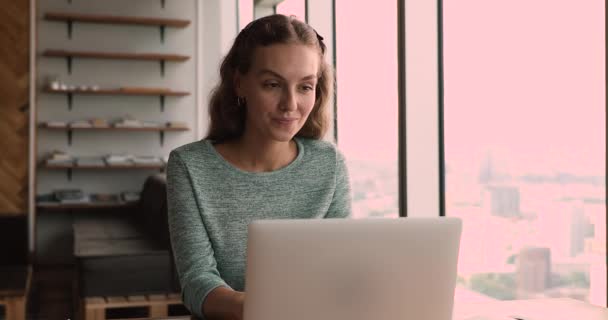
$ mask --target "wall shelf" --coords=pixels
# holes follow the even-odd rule
[[[165,168],[165,164],[142,164],[120,165],[110,165],[96,166],[90,165],[64,164],[60,165],[54,164],[48,164],[44,161],[37,166],[42,169],[53,170],[66,170],[67,178],[68,182],[72,180],[73,170],[92,170],[96,171],[111,170],[157,170],[163,172]]]
[[[165,104],[165,97],[169,96],[174,97],[190,96],[190,92],[178,91],[174,91],[169,89],[157,88],[143,88],[127,87],[112,89],[85,90],[79,89],[53,89],[49,87],[45,87],[42,92],[53,94],[66,94],[68,101],[68,110],[72,110],[73,100],[73,96],[77,94],[80,95],[114,95],[121,96],[119,95],[136,96],[159,96],[160,100],[160,109],[163,113]]]
[[[121,209],[132,208],[136,207],[138,203],[137,201],[129,202],[119,201],[121,202],[102,202],[96,203],[92,202],[88,203],[79,203],[69,204],[54,202],[38,202],[36,206],[38,210],[51,211],[77,210],[100,209]]]
[[[120,60],[130,60],[153,61],[159,61],[161,69],[161,76],[164,75],[165,61],[182,62],[186,61],[191,58],[189,56],[174,54],[146,53],[136,53],[114,52],[81,51],[72,51],[52,49],[46,49],[42,55],[46,57],[53,57],[66,58],[68,73],[71,74],[73,58],[107,59]]]
[[[138,164],[128,165],[116,165],[94,166],[89,166],[75,165],[77,164],[71,165],[57,165],[47,164],[43,162],[38,166],[41,168],[55,170],[75,169],[98,170],[103,170],[126,169],[133,169],[156,170],[161,170],[165,168],[165,164],[151,165],[142,165]]]
[[[62,12],[47,12],[44,17],[46,20],[61,21],[70,22],[68,21],[106,24],[118,24],[139,25],[160,26],[164,26],[180,28],[184,28],[190,24],[189,20],[148,17],[126,16],[119,16],[95,14],[86,14]]]
[[[45,20],[54,21],[66,22],[67,28],[68,38],[72,39],[73,22],[104,24],[120,24],[129,25],[152,26],[159,27],[161,43],[164,43],[164,36],[166,27],[184,28],[191,24],[189,20],[148,17],[126,16],[101,15],[99,14],[86,14],[63,12],[49,12],[44,15]]]
[[[40,128],[50,130],[58,130],[67,131],[68,145],[71,145],[72,139],[72,135],[74,130],[83,131],[117,131],[152,132],[159,132],[160,137],[160,141],[161,147],[164,143],[164,136],[165,132],[178,132],[189,131],[190,129],[186,127],[109,127],[111,126],[103,127],[85,127],[55,126],[48,126],[45,122],[39,125]]]
[[[137,89],[136,88],[130,89],[126,88],[122,89],[121,88],[115,89],[105,89],[91,90],[71,89],[73,90],[52,89],[47,87],[43,91],[47,93],[58,94],[70,94],[93,95],[124,95],[147,96],[186,96],[191,94],[189,92],[179,91],[175,91],[167,89],[143,89],[145,88]]]

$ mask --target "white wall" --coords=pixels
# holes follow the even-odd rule
[[[197,34],[199,23],[196,0],[166,1],[165,8],[161,8],[160,1],[140,0],[130,0],[127,5],[121,0],[93,1],[72,1],[72,5],[65,0],[46,0],[37,2],[37,44],[36,57],[37,95],[36,106],[38,123],[50,120],[76,120],[97,117],[109,119],[130,115],[138,119],[158,122],[171,120],[186,122],[192,131],[165,134],[165,144],[161,147],[158,132],[74,132],[71,147],[67,143],[66,132],[38,129],[37,161],[53,150],[63,150],[77,156],[95,156],[113,153],[126,153],[138,155],[154,155],[166,157],[173,148],[197,139],[201,124],[197,121],[199,113],[197,103],[200,99],[196,84],[198,59]],[[139,190],[150,171],[75,171],[71,182],[67,180],[65,171],[55,171],[38,169],[36,194],[47,193],[57,188],[81,188],[86,192],[115,192],[125,190]],[[192,92],[189,97],[166,97],[165,111],[161,113],[159,97],[74,95],[73,110],[68,111],[66,95],[41,93],[47,76],[56,76],[66,83],[106,86],[110,87],[131,86],[168,87],[172,89]],[[44,14],[50,11],[175,18],[191,20],[191,24],[183,29],[167,27],[165,34],[165,42],[161,44],[159,27],[74,23],[72,39],[68,39],[66,23],[43,20]],[[44,57],[40,54],[47,49],[58,49],[92,51],[158,53],[173,53],[191,56],[189,60],[183,63],[166,62],[164,78],[160,74],[160,64],[156,61],[141,61],[86,59],[77,58],[73,59],[72,74],[68,74],[65,59]]]

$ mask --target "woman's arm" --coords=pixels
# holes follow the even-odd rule
[[[233,292],[220,276],[216,266],[216,262],[213,249],[206,229],[204,225],[190,175],[179,154],[172,152],[167,165],[167,195],[168,217],[172,248],[179,277],[182,288],[182,298],[184,303],[192,313],[200,317],[205,318],[207,311],[211,312],[209,319],[230,319],[225,311],[232,311],[227,308],[238,295],[234,294],[222,294],[227,291]],[[222,289],[213,294],[218,288]],[[205,301],[205,308],[202,307]]]
[[[220,320],[241,320],[243,317],[243,307],[245,295],[243,292],[239,292],[225,287],[218,287],[209,293],[204,303],[202,312],[206,315],[207,319],[213,320],[217,319]]]
[[[351,205],[352,199],[349,175],[344,157],[340,151],[336,148],[336,158],[335,181],[335,188],[333,198],[325,218],[345,218],[351,216]]]

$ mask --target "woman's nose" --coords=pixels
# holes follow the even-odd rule
[[[287,89],[283,91],[283,96],[281,100],[281,109],[287,111],[293,110],[297,109],[297,101],[295,92],[292,91],[295,89]]]

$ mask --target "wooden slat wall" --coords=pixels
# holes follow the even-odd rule
[[[27,211],[28,181],[28,161],[29,65],[30,24],[29,19],[29,0],[18,0],[14,1],[3,1],[0,10],[0,215],[25,215]]]

